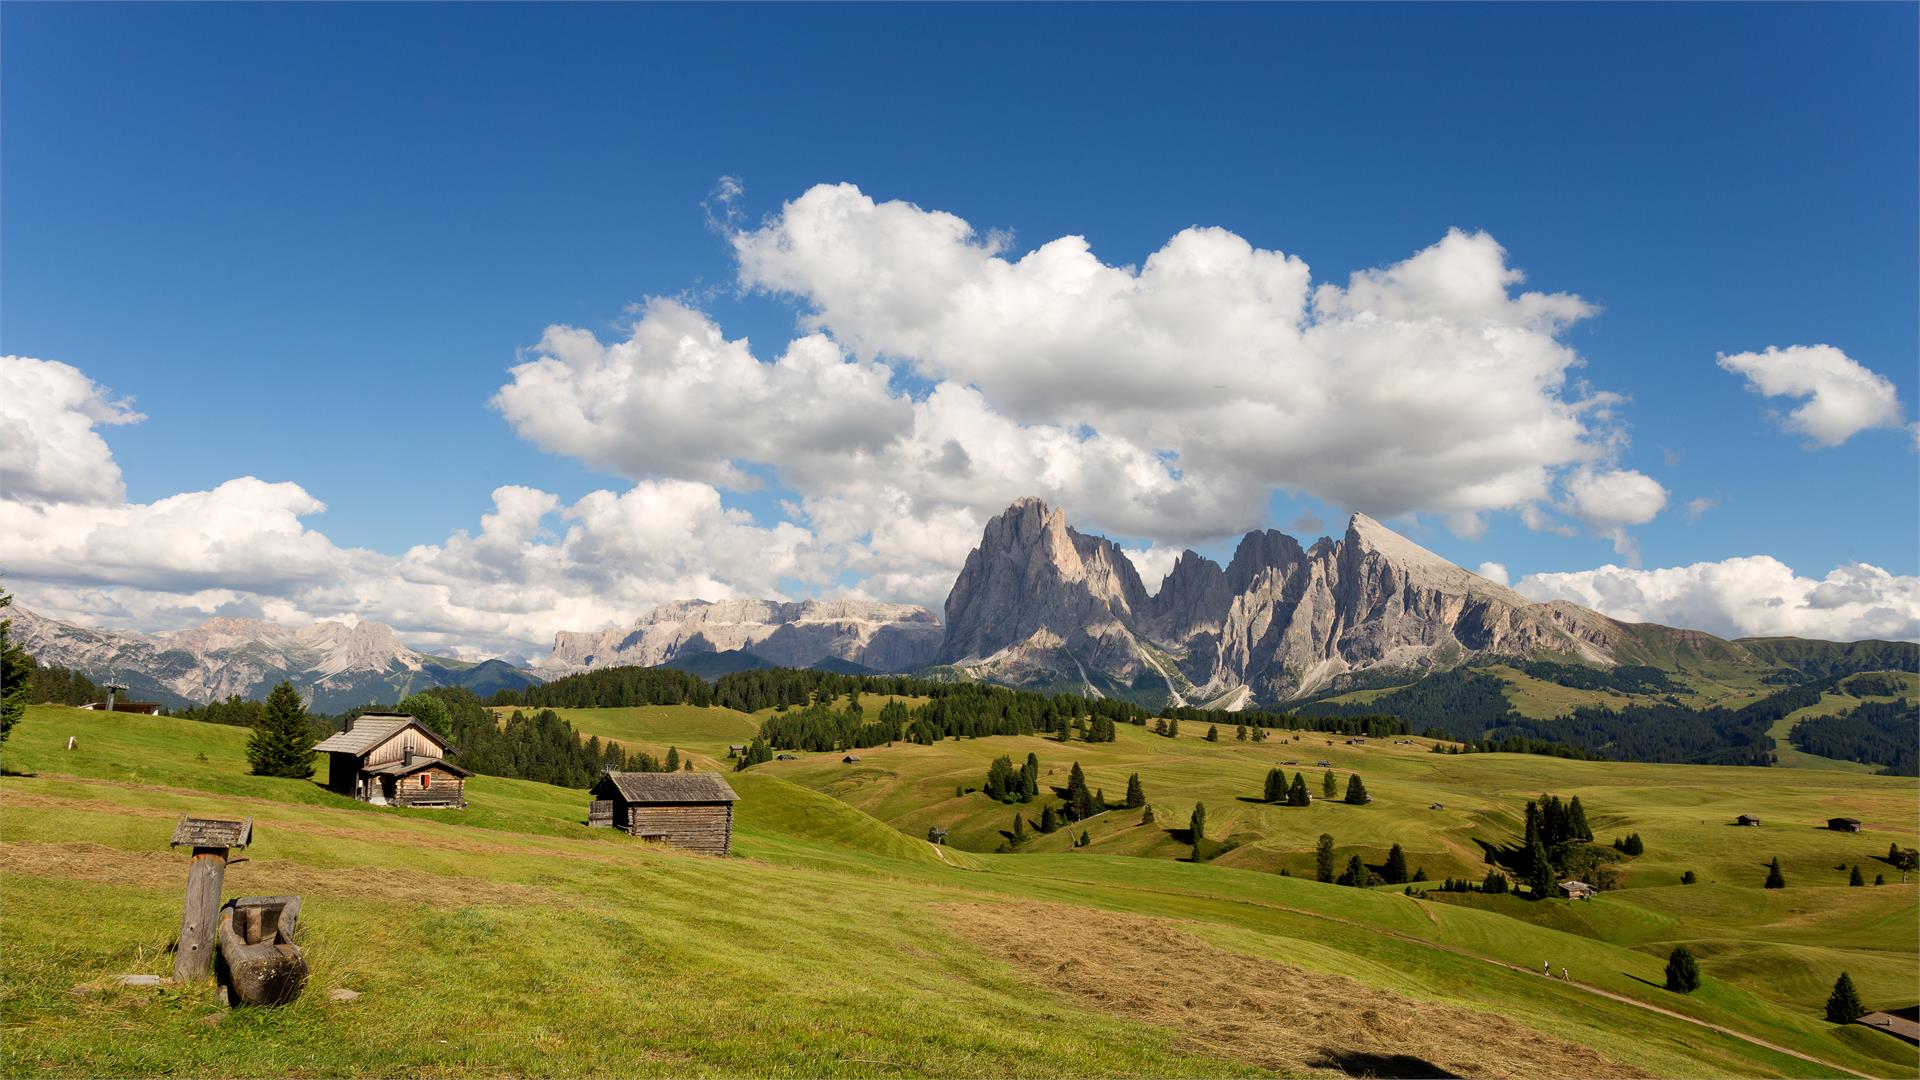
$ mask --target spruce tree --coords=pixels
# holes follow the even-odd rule
[[[1334,838],[1329,834],[1322,833],[1316,842],[1316,878],[1321,882],[1331,883],[1334,879]]]
[[[298,693],[290,682],[283,680],[269,693],[263,713],[248,742],[247,754],[253,775],[308,779],[314,773],[313,750],[315,739],[307,721],[305,708]]]
[[[1017,845],[1026,841],[1027,838],[1023,812],[1016,812],[1013,820],[1012,835],[1012,842]]]
[[[1384,880],[1389,884],[1398,884],[1405,883],[1408,879],[1408,873],[1406,861],[1403,850],[1400,845],[1396,843],[1390,849],[1384,869]]]
[[[1141,825],[1149,825],[1154,824],[1156,820],[1152,806],[1149,804],[1145,806],[1140,822]]]
[[[1322,786],[1323,797],[1329,799],[1335,797],[1338,793],[1338,785],[1332,769],[1327,769],[1323,775]]]
[[[665,759],[663,771],[670,773],[680,771],[681,763],[681,757],[676,747],[670,747]]]
[[[1066,814],[1069,821],[1082,820],[1093,815],[1095,811],[1092,793],[1088,787],[1081,765],[1076,761],[1070,772],[1066,794],[1067,803]]]
[[[1770,863],[1768,873],[1764,883],[1764,889],[1780,889],[1786,886],[1778,858],[1776,855]]]
[[[1344,802],[1357,805],[1368,803],[1368,797],[1363,783],[1358,773],[1351,774],[1344,797]]]
[[[1568,812],[1569,839],[1591,842],[1594,836],[1588,824],[1580,798],[1575,795],[1570,801]]]
[[[1665,985],[1668,990],[1679,993],[1689,993],[1700,987],[1700,977],[1696,960],[1692,953],[1683,945],[1673,949],[1666,966],[1665,975]]]
[[[1179,732],[1179,722],[1177,718],[1169,719],[1166,734],[1170,737],[1177,737]]]
[[[1866,1010],[1849,975],[1844,972],[1838,978],[1826,1003],[1825,1014],[1827,1021],[1838,1024],[1848,1024],[1858,1019]]]
[[[1236,725],[1236,741],[1246,741],[1248,736],[1248,730],[1245,723]]]
[[[1218,742],[1219,740],[1217,725],[1210,725],[1205,737],[1207,742]]]
[[[1697,879],[1695,872],[1691,870],[1686,870],[1681,877],[1681,883],[1684,885],[1690,885],[1696,883]]]
[[[1859,865],[1854,865],[1851,870],[1849,882],[1849,886],[1864,886],[1865,882]]]
[[[1302,773],[1296,773],[1292,782],[1287,791],[1287,804],[1291,806],[1303,807],[1311,805],[1311,798],[1307,789]]]
[[[1084,830],[1077,839],[1075,845],[1077,847],[1085,847],[1090,845],[1091,841],[1089,833]]]
[[[4,742],[14,725],[23,717],[35,668],[35,662],[11,636],[11,620],[0,619],[0,745]],[[0,609],[12,606],[13,598],[7,593],[0,590]],[[83,679],[79,672],[73,672],[73,678],[77,682]]]
[[[1130,775],[1124,804],[1126,808],[1138,808],[1145,805],[1144,790],[1137,772]]]
[[[1529,850],[1528,859],[1529,870],[1528,883],[1533,899],[1543,899],[1552,895],[1555,887],[1555,870],[1545,846],[1537,840]]]
[[[1052,804],[1044,806],[1038,827],[1040,832],[1049,834],[1057,829],[1059,825],[1059,820]]]
[[[1630,856],[1639,856],[1644,854],[1644,844],[1637,832],[1626,837],[1623,851]]]
[[[1363,864],[1358,854],[1350,855],[1349,863],[1339,879],[1338,884],[1355,887],[1366,887],[1371,883],[1373,876],[1369,870]]]
[[[1885,885],[1885,878],[1883,874],[1877,874],[1873,883],[1876,886],[1881,886]]]
[[[1027,802],[1038,796],[1039,764],[1036,754],[1030,752],[1022,769],[1021,776],[1021,802]]]
[[[1206,818],[1206,809],[1203,803],[1196,803],[1190,819],[1190,830],[1193,840],[1196,844],[1205,838]]]
[[[1276,803],[1281,802],[1285,799],[1286,791],[1284,776],[1279,768],[1270,768],[1265,780],[1263,794],[1264,801],[1268,803]]]

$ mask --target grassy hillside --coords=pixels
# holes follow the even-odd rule
[[[740,776],[735,859],[693,857],[583,826],[585,793],[475,776],[467,812],[410,812],[357,805],[308,782],[246,776],[243,730],[162,718],[111,716],[35,707],[7,743],[0,787],[0,1068],[8,1075],[284,1074],[1233,1075],[1372,1068],[1403,1059],[1468,1076],[1912,1074],[1912,1048],[1864,1029],[1835,1030],[1817,1017],[1831,963],[1845,963],[1874,1007],[1912,1000],[1914,889],[1839,889],[1813,882],[1829,837],[1791,837],[1784,818],[1820,813],[1841,777],[1794,773],[1810,787],[1774,794],[1792,889],[1766,896],[1730,876],[1714,888],[1634,888],[1573,911],[1634,933],[1584,934],[1503,913],[1218,866],[1068,851],[997,856],[935,848],[817,789],[838,760],[771,763]],[[72,993],[125,972],[166,972],[187,858],[164,843],[184,812],[253,816],[257,843],[228,874],[228,894],[301,893],[302,936],[315,973],[308,994],[288,1008],[219,1013],[200,992],[117,989]],[[1358,816],[1374,813],[1383,836],[1422,776],[1534,792],[1543,759],[1451,758],[1380,746],[1315,749],[1366,763],[1377,802],[1338,824],[1359,838]],[[1197,791],[1275,748],[1159,739],[1125,729],[1103,771],[1136,759],[1163,807],[1190,775]],[[1705,958],[1706,988],[1685,998],[1654,987],[1672,929],[1716,925],[1727,948]],[[703,743],[694,716],[618,709],[629,736],[648,744],[724,745],[746,717],[713,715]],[[1031,739],[863,751],[894,777],[961,764],[963,748],[1002,752]],[[1648,863],[1680,845],[1678,798],[1643,795]],[[1543,763],[1578,769],[1596,810],[1634,781],[1583,763]],[[1525,972],[1545,956],[1572,969],[1572,984]],[[1875,826],[1902,798],[1890,788],[1865,800]],[[910,801],[878,779],[861,785],[877,803]],[[359,990],[355,1001],[329,1001],[332,988]]]

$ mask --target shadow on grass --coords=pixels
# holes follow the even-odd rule
[[[1456,1073],[1416,1056],[1400,1054],[1381,1054],[1358,1051],[1323,1048],[1317,1056],[1307,1062],[1312,1067],[1330,1069],[1355,1077],[1404,1078],[1411,1080],[1418,1078],[1459,1078],[1462,1074]]]
[[[1620,973],[1625,977],[1656,989],[1665,990],[1666,988],[1664,983],[1651,980],[1625,972]]]
[[[0,765],[0,777],[11,777],[32,778],[37,776],[37,773],[31,772],[22,772]]]

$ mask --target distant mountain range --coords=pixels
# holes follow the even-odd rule
[[[625,629],[559,632],[539,675],[496,660],[468,664],[414,651],[381,624],[323,622],[298,630],[252,620],[215,619],[189,630],[157,635],[85,629],[14,608],[16,631],[36,658],[128,684],[133,693],[180,705],[238,694],[258,697],[283,677],[294,681],[321,711],[334,711],[438,685],[464,686],[484,695],[563,674],[614,666],[670,666],[709,678],[755,667],[819,668],[850,673],[907,672],[1174,704],[1222,707],[1275,706],[1344,689],[1400,683],[1471,663],[1542,660],[1600,668],[1629,665],[1676,671],[1707,666],[1761,670],[1913,670],[1912,643],[1723,639],[1697,631],[1623,622],[1565,601],[1539,603],[1451,563],[1365,515],[1354,515],[1341,539],[1321,538],[1308,548],[1277,530],[1249,532],[1226,567],[1187,550],[1152,595],[1118,544],[1071,528],[1063,512],[1030,498],[1017,501],[989,522],[946,598],[944,625],[925,607],[860,600],[686,600],[660,605]]]
[[[372,702],[394,702],[410,693],[436,686],[462,686],[484,696],[504,688],[520,688],[542,681],[536,676],[499,660],[468,662],[426,654],[401,645],[391,628],[377,623],[324,621],[296,629],[251,619],[215,618],[187,630],[151,635],[127,631],[91,629],[43,617],[16,605],[5,611],[13,624],[11,632],[37,661],[82,671],[97,682],[113,681],[129,688],[125,698],[159,701],[173,708],[232,697],[262,698],[278,681],[290,679],[317,712],[336,712]]]

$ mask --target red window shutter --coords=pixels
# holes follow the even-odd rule
[[[430,788],[430,780],[431,774],[423,771],[420,775],[421,786],[423,790]]]

